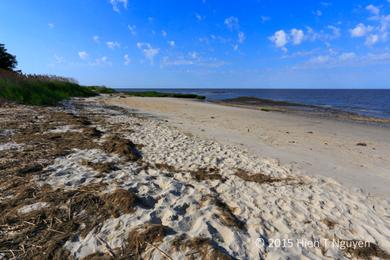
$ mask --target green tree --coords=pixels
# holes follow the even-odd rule
[[[13,55],[8,53],[7,50],[4,45],[0,43],[0,69],[2,69],[12,71],[16,68],[17,65],[16,56]]]

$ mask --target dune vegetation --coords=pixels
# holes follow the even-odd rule
[[[0,98],[3,99],[23,104],[36,105],[55,105],[59,102],[74,97],[88,97],[97,95],[97,92],[89,88],[81,86],[75,81],[71,79],[55,76],[33,75],[26,75],[9,71],[2,70],[0,73]]]

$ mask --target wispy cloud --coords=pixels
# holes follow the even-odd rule
[[[126,66],[130,64],[131,60],[132,59],[130,59],[128,54],[125,54],[124,57],[124,65],[126,65]]]
[[[365,36],[374,29],[373,28],[372,26],[366,26],[362,23],[357,24],[354,28],[350,30],[350,33],[352,37],[361,37]]]
[[[205,18],[206,17],[201,15],[198,13],[193,14],[195,15],[195,17],[199,22],[204,20]]]
[[[80,59],[85,60],[88,58],[88,53],[85,51],[82,51],[78,52],[78,55]]]
[[[55,27],[54,23],[50,23],[52,22],[48,23],[48,25],[49,29],[53,29]]]
[[[111,49],[120,48],[120,43],[119,43],[115,41],[110,41],[106,42],[107,47]]]
[[[192,66],[210,68],[218,68],[226,65],[229,64],[225,61],[220,60],[216,58],[204,58],[200,57],[198,53],[194,52],[191,52],[187,54],[189,55],[181,55],[175,58],[173,58],[166,56],[163,57],[161,62],[161,66],[165,67],[166,66]]]
[[[110,61],[109,60],[106,56],[102,56],[102,57],[97,58],[92,62],[89,63],[89,65],[94,66],[101,66],[105,65],[112,66],[112,62]]]
[[[175,41],[171,40],[172,41],[168,41],[168,45],[173,48],[173,46],[174,48],[176,44]]]
[[[243,44],[246,38],[245,33],[243,32],[238,32],[238,42],[241,44]]]
[[[261,16],[260,19],[262,23],[264,23],[272,19],[268,16]]]
[[[95,43],[99,43],[100,39],[100,37],[96,35],[92,37],[92,38]]]
[[[314,15],[319,17],[323,15],[321,14],[323,14],[321,10],[317,10],[313,11],[313,13]]]
[[[151,64],[154,64],[154,59],[159,53],[160,49],[158,48],[154,48],[148,43],[139,42],[136,44],[138,49],[142,50],[143,54],[144,54],[145,58],[149,60]]]
[[[122,4],[123,8],[127,9],[128,4],[128,0],[110,0],[110,2],[114,11],[116,12],[120,12],[120,7]]]
[[[231,16],[229,17],[224,20],[224,24],[226,25],[228,29],[233,30],[238,30],[239,28],[239,21],[237,17]]]
[[[376,15],[378,15],[380,13],[380,9],[377,7],[371,4],[367,6],[366,5],[366,10],[368,10],[371,14]]]
[[[128,28],[131,34],[134,36],[136,35],[136,25],[128,25]]]
[[[54,58],[56,64],[61,64],[65,62],[65,61],[64,57],[60,56],[56,54],[55,53]]]

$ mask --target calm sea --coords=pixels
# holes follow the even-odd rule
[[[358,113],[358,114],[384,118],[390,118],[390,89],[382,90],[340,90],[320,89],[316,90],[300,89],[290,90],[292,89],[136,89],[127,89],[124,91],[131,91],[154,90],[162,92],[189,93],[206,96],[208,100],[219,100],[244,96],[256,97],[275,100],[295,102],[310,105],[314,105],[339,109],[345,111]]]

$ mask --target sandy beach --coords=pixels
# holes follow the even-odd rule
[[[345,125],[339,122],[321,121],[309,118],[294,118],[289,115],[255,111],[185,100],[106,97],[76,99],[59,107],[49,108],[7,104],[1,106],[0,164],[2,177],[0,183],[0,206],[2,213],[0,220],[0,255],[6,258],[19,257],[39,257],[79,259],[278,259],[294,258],[319,259],[390,258],[390,239],[389,202],[382,198],[387,195],[385,187],[389,145],[386,141],[386,129]],[[354,187],[362,187],[376,197]],[[367,146],[355,145],[364,141]],[[326,175],[326,169],[333,170]]]
[[[350,188],[360,188],[371,195],[386,198],[390,197],[390,130],[389,126],[337,120],[276,112],[268,112],[250,109],[225,106],[190,100],[167,98],[145,98],[130,97],[126,98],[115,98],[107,100],[108,104],[124,106],[168,120],[172,124],[185,132],[223,143],[244,147],[258,156],[276,159],[283,164],[289,164],[294,171],[304,174],[330,177]]]

